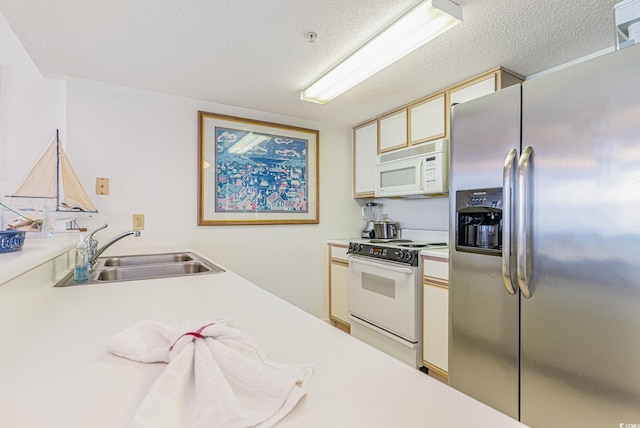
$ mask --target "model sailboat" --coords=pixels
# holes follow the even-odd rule
[[[56,220],[68,220],[98,212],[80,182],[63,149],[59,136],[60,131],[56,130],[55,136],[33,166],[15,192],[7,197],[14,198],[23,198],[55,200],[55,207],[48,212],[54,212]],[[50,203],[44,203],[48,207]]]

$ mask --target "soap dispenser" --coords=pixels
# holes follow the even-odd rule
[[[80,240],[76,246],[75,258],[74,273],[74,281],[77,283],[84,282],[88,280],[89,272],[89,262],[88,245],[86,241],[80,235]]]

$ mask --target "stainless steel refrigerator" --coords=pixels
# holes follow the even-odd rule
[[[452,108],[450,218],[450,296],[449,384],[453,387],[533,427],[599,427],[640,426],[640,46],[630,47],[534,79]]]

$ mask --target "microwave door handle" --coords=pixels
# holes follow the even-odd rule
[[[517,149],[511,149],[506,156],[503,169],[503,216],[502,220],[503,224],[502,237],[502,273],[504,284],[508,293],[515,296],[517,287],[514,283],[516,277],[516,273],[512,261],[513,257],[514,241],[515,234],[514,225],[514,203],[517,163]]]
[[[523,296],[526,298],[531,298],[531,273],[532,267],[531,252],[532,242],[531,235],[532,221],[531,217],[532,211],[531,207],[532,191],[530,184],[530,177],[532,173],[532,154],[533,150],[531,146],[527,146],[523,151],[519,161],[518,172],[517,233],[516,255],[517,259],[517,277],[519,286]]]

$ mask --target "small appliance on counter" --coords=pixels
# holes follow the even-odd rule
[[[373,226],[375,238],[384,239],[394,239],[398,237],[399,224],[390,219],[389,219],[387,214],[383,214],[383,217],[381,221],[374,222]]]
[[[380,217],[380,208],[378,204],[374,202],[370,202],[365,204],[362,208],[362,216],[366,223],[366,225],[361,234],[361,238],[373,238],[377,237],[374,230],[374,224],[379,221]]]

